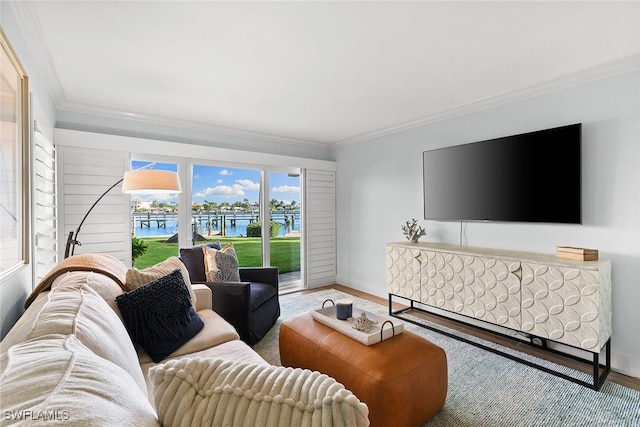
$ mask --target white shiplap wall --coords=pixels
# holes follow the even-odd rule
[[[335,171],[305,169],[304,174],[304,182],[305,182],[303,207],[304,211],[304,239],[306,266],[306,287],[315,287],[335,283],[337,271],[336,262],[336,220]]]
[[[56,149],[52,141],[41,132],[37,130],[34,134],[32,174],[33,178],[34,256],[34,283],[38,283],[58,262],[58,236],[57,232],[58,216],[58,205],[56,167]]]
[[[124,171],[128,164],[129,154],[124,152],[90,149],[72,148],[61,146],[59,150],[59,158],[63,200],[60,207],[60,216],[63,220],[62,231],[59,242],[62,253],[70,230],[74,232],[84,216],[94,202],[110,187],[122,178]],[[120,186],[116,186],[97,204],[82,226],[78,239],[83,244],[75,247],[75,254],[86,253],[107,253],[130,265],[131,248],[124,243],[129,241],[127,236],[128,224],[129,197],[122,193]]]

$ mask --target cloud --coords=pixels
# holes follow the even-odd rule
[[[221,173],[218,174],[225,176],[231,175],[234,173],[229,171],[225,169],[219,172]]]
[[[259,190],[261,184],[256,183],[251,180],[236,180],[234,185],[228,186],[230,185],[218,185],[211,187],[207,187],[197,192],[192,196],[199,198],[213,197],[232,198],[244,198],[246,195],[245,190],[251,191],[254,190]],[[220,179],[215,182],[221,184],[223,180]]]
[[[195,197],[201,197],[214,196],[228,198],[243,196],[246,196],[242,186],[238,184],[235,184],[231,186],[224,185],[220,185],[213,187],[208,187],[194,194]]]
[[[273,187],[271,191],[273,192],[271,193],[300,193],[300,187],[298,186],[292,186],[282,185],[284,186]]]
[[[224,182],[224,181],[223,179],[219,179],[215,182],[218,184],[220,184]]]
[[[259,190],[261,185],[250,180],[236,180],[236,184],[237,183],[242,186],[243,189],[250,190]]]

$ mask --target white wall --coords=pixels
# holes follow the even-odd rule
[[[405,240],[399,226],[412,217],[420,220],[428,234],[420,240],[458,244],[461,223],[423,221],[422,172],[422,152],[429,149],[521,133],[579,122],[583,123],[583,225],[553,225],[505,223],[467,223],[463,229],[463,244],[554,254],[556,245],[570,245],[600,249],[600,258],[612,259],[613,303],[612,363],[615,370],[640,378],[640,341],[637,328],[640,322],[640,73],[636,71],[542,95],[338,149],[335,154],[337,162],[338,283],[386,298],[385,247],[386,242]]]

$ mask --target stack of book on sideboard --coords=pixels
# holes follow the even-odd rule
[[[556,251],[556,256],[560,258],[576,260],[587,261],[593,261],[598,260],[598,250],[594,249],[580,248],[576,247],[564,246],[557,246]]]

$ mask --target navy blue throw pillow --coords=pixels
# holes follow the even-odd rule
[[[133,290],[115,297],[131,339],[141,346],[149,355],[154,362],[158,362],[175,351],[199,332],[205,325],[192,307],[189,293],[180,270],[176,269],[167,275],[153,281]]]
[[[206,283],[206,276],[204,260],[204,255],[202,247],[203,245],[184,248],[180,248],[180,259],[185,265],[189,273],[191,282],[194,283]],[[215,242],[211,243],[205,245],[220,250],[221,246],[219,242]]]

